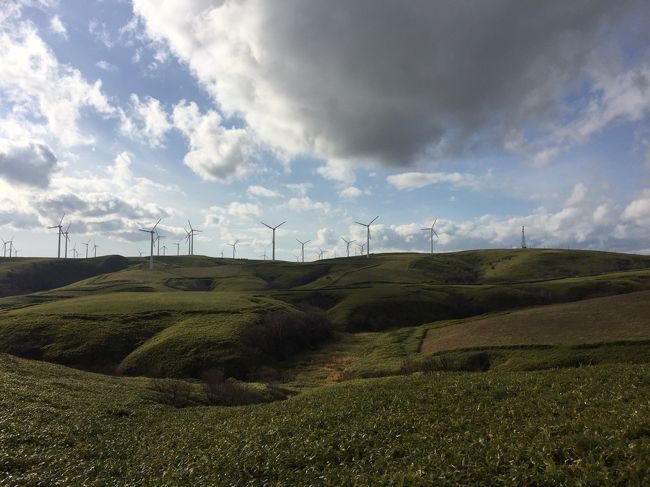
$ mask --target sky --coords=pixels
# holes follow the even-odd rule
[[[305,260],[346,255],[344,239],[357,241],[349,248],[353,255],[365,241],[366,229],[355,223],[373,220],[371,252],[430,251],[429,228],[435,222],[434,252],[519,247],[523,225],[529,247],[587,249],[650,254],[650,2],[639,0],[456,1],[294,0],[271,2],[260,0],[0,0],[0,238],[12,239],[21,256],[57,256],[57,231],[46,228],[62,222],[69,227],[70,249],[85,255],[85,242],[95,241],[98,255],[148,253],[149,236],[138,229],[152,227],[158,219],[165,254],[188,253],[184,227],[201,229],[194,242],[195,254],[232,256],[232,243],[239,240],[236,257],[254,259],[271,258],[271,231],[259,222],[274,226],[286,220],[276,233],[276,258],[295,261],[306,239]]]

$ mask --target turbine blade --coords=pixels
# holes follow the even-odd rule
[[[437,219],[436,217],[432,225],[432,229],[434,227],[437,221]]]
[[[380,217],[378,216],[376,216],[368,225],[368,226],[370,225]]]
[[[138,230],[144,232],[149,233],[153,233],[152,231],[143,229],[140,229]],[[91,241],[87,242],[90,243],[90,242]],[[86,245],[88,245],[87,243]]]
[[[287,222],[285,221],[284,221],[275,227],[276,229],[280,227],[281,226]]]
[[[259,222],[268,228],[273,230],[273,227],[272,227],[267,224],[263,222]]]
[[[60,220],[60,222],[58,226],[61,226],[63,220],[65,216],[65,213],[64,213]]]
[[[432,229],[433,234],[439,239],[439,237],[435,230]]]
[[[160,222],[162,220],[160,219],[159,219],[152,229],[151,231],[153,232],[156,228]]]
[[[355,223],[360,225],[363,226],[369,226],[365,224],[357,221],[355,221]]]

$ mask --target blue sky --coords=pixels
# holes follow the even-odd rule
[[[73,247],[82,252],[82,242],[97,241],[99,253],[134,255],[147,250],[146,234],[137,231],[162,218],[160,229],[169,254],[183,238],[188,219],[203,232],[195,240],[195,252],[215,256],[232,252],[227,244],[239,239],[238,257],[257,258],[270,251],[271,232],[259,223],[288,221],[277,233],[277,258],[294,260],[301,240],[311,239],[305,257],[313,261],[319,248],[339,257],[346,248],[340,237],[364,240],[365,230],[354,223],[380,216],[373,228],[372,251],[428,251],[428,234],[420,229],[437,220],[436,251],[518,246],[523,224],[531,246],[593,249],[650,253],[650,7],[643,1],[555,0],[534,5],[510,0],[492,0],[469,6],[446,0],[431,2],[289,1],[278,4],[254,0],[226,1],[137,0],[129,1],[0,0],[0,237],[13,240],[21,255],[56,256],[57,232],[46,229],[65,215]]]

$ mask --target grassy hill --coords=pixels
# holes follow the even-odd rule
[[[354,381],[309,391],[281,402],[233,408],[197,405],[179,410],[161,403],[147,380],[103,376],[43,363],[36,363],[0,354],[0,432],[0,483],[12,485],[50,485],[60,483],[83,485],[145,484],[158,485],[333,484],[462,485],[486,483],[576,485],[643,485],[649,480],[650,436],[650,366],[613,365],[539,372],[512,372],[496,374],[439,373]]]
[[[137,374],[198,377],[211,368],[226,368],[232,376],[245,377],[262,364],[282,368],[287,351],[278,342],[290,343],[291,353],[308,352],[320,339],[301,340],[292,317],[285,320],[295,330],[288,337],[264,327],[265,345],[251,344],[250,335],[269,313],[280,312],[305,317],[304,308],[320,308],[335,328],[342,332],[385,331],[514,309],[650,290],[650,257],[598,252],[529,249],[476,251],[445,254],[382,254],[373,256],[333,259],[304,264],[195,257],[158,257],[154,271],[149,271],[146,259],[111,257],[83,260],[9,260],[0,263],[0,274],[9,283],[0,293],[8,296],[0,299],[0,351],[92,370]],[[54,289],[9,296],[36,280],[42,275],[42,283],[69,283]],[[285,350],[280,354],[259,351],[271,346]],[[479,342],[468,341],[469,348]]]

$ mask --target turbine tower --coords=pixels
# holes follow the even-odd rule
[[[85,258],[88,259],[88,247],[91,241],[90,239],[89,241],[85,243],[81,243],[86,247],[85,250]]]
[[[94,258],[98,257],[97,256],[97,248],[100,246],[95,243],[93,243]]]
[[[190,255],[194,255],[193,252],[193,244],[194,234],[202,232],[202,230],[198,230],[193,228],[189,219],[188,218],[188,223],[190,228],[189,235],[190,242],[189,245]]]
[[[525,236],[525,228],[522,224],[522,228],[521,233],[522,233],[521,242],[521,247],[522,249],[526,249],[527,247]]]
[[[151,230],[141,229],[138,230],[144,232],[151,234],[150,235],[150,270],[153,270],[153,263],[154,241],[154,234],[159,223],[160,223],[161,219],[160,218],[156,224],[155,224]]]
[[[8,242],[3,239],[1,239],[3,243],[3,257],[6,257],[7,244]]]
[[[14,253],[18,251],[17,250],[13,245],[13,237],[14,239],[13,235],[12,238],[6,242],[3,240],[5,248],[6,250],[6,246],[9,245],[9,253],[8,257],[11,259],[13,255],[17,255]],[[5,255],[6,257],[6,252]]]
[[[167,237],[163,236],[161,236],[156,230],[156,234],[157,252],[157,256],[160,256],[160,239],[165,238]]]
[[[177,256],[181,255],[180,254],[180,242],[176,242],[172,244],[177,246]]]
[[[355,240],[351,240],[349,241],[342,237],[341,237],[344,242],[346,243],[346,247],[347,257],[351,256],[350,255],[350,251],[349,253],[351,243],[355,242]]]
[[[320,260],[324,259],[323,258],[324,253],[328,252],[327,251],[322,249],[319,246],[319,253],[318,251],[319,259]]]
[[[430,240],[431,244],[430,253],[433,254],[433,236],[435,235],[437,239],[439,239],[439,235],[435,232],[434,227],[437,221],[437,218],[436,218],[430,228],[422,228],[421,230],[430,232]]]
[[[263,222],[261,222],[263,225],[272,230],[272,261],[275,261],[275,235],[276,229],[283,225],[287,221],[283,221],[283,222],[273,227]]]
[[[236,251],[236,246],[239,242],[239,240],[236,240],[235,242],[231,244],[226,244],[233,248],[233,257],[231,258],[235,259]]]
[[[297,239],[296,240],[301,244],[302,254],[302,263],[304,263],[304,246],[312,240],[308,240],[304,242],[303,242]]]
[[[143,253],[140,249],[138,249],[139,257],[142,257]]]
[[[359,248],[360,250],[360,254],[358,255],[363,255],[364,251],[364,249],[366,246],[366,244],[356,244]]]
[[[65,216],[65,212],[60,220],[59,224],[54,226],[48,227],[48,229],[58,229],[58,245],[57,258],[60,258],[61,244],[61,235],[63,234],[62,227],[62,223]]]
[[[367,256],[369,259],[370,247],[370,241],[371,237],[370,228],[371,224],[378,219],[377,215],[374,219],[367,224],[362,223],[357,221],[355,221],[355,223],[360,225],[366,227],[367,231],[367,241],[366,246]]]

